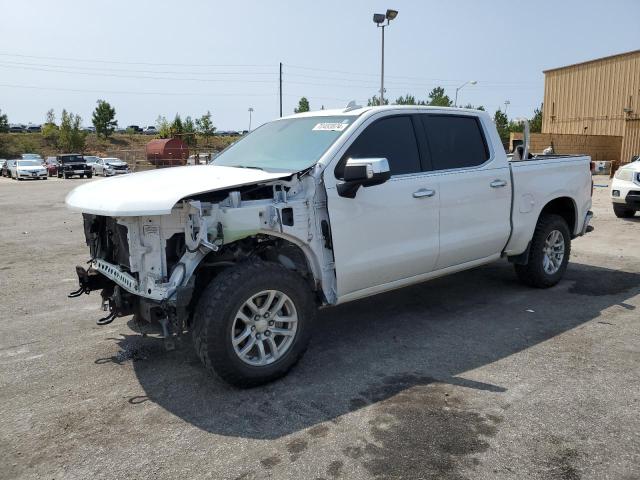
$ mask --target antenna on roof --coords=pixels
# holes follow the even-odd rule
[[[344,110],[344,112],[348,112],[357,109],[362,108],[362,106],[358,105],[355,100],[351,100],[353,101],[350,101]]]

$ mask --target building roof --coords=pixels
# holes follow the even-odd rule
[[[559,70],[592,63],[596,63],[601,61],[608,60],[619,57],[629,56],[637,54],[640,54],[640,50],[636,50],[612,55],[576,63],[564,66],[552,68],[551,69],[543,70],[543,73],[546,74],[546,73]]]

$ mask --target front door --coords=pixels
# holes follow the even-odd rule
[[[341,168],[348,158],[387,158],[392,176],[388,181],[382,184],[359,189],[354,199],[339,196],[333,181],[327,182],[328,210],[330,217],[337,278],[338,297],[432,271],[436,264],[439,247],[438,203],[439,199],[438,186],[434,177],[425,172],[416,135],[419,119],[413,115],[401,114],[374,118],[362,127],[359,134],[338,163],[335,170],[331,167],[324,171],[325,179],[330,175],[335,175],[339,184],[342,173]]]

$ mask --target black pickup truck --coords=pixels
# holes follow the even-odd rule
[[[76,175],[82,178],[86,177],[91,178],[93,173],[91,165],[87,164],[83,156],[79,154],[63,154],[56,157],[59,164],[57,172],[58,179],[63,177],[66,179]]]

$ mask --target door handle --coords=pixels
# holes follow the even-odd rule
[[[490,186],[493,188],[498,188],[503,187],[507,185],[507,182],[504,180],[496,179],[490,183]]]
[[[434,196],[436,192],[434,190],[422,188],[414,192],[413,195],[414,198],[419,198],[432,197]]]

